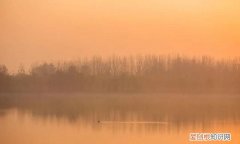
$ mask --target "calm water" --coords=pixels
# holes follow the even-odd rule
[[[165,143],[176,143],[180,144],[191,143],[198,143],[189,141],[189,132],[230,132],[232,135],[232,140],[229,142],[211,142],[214,143],[224,143],[235,144],[240,142],[240,126],[238,104],[238,97],[233,97],[227,100],[212,102],[215,97],[206,99],[211,105],[206,105],[198,99],[199,106],[194,105],[186,106],[195,101],[196,97],[192,100],[188,101],[183,96],[177,98],[173,96],[178,101],[174,101],[169,97],[150,96],[151,100],[137,101],[134,96],[128,96],[115,100],[120,96],[106,97],[104,100],[96,101],[99,96],[88,97],[88,99],[79,96],[67,97],[68,101],[63,97],[47,97],[37,96],[33,99],[26,96],[22,96],[17,101],[11,102],[5,98],[3,99],[9,103],[2,106],[0,113],[0,144],[65,144],[69,143],[84,144],[120,144],[124,143],[131,144],[143,144],[150,143],[154,144]],[[172,101],[172,103],[168,103],[164,106],[162,102],[166,103],[168,101]],[[180,102],[178,98],[185,100]],[[211,143],[209,142],[197,142],[200,143]],[[141,99],[144,97],[136,96]],[[205,110],[207,106],[208,111]],[[11,97],[15,99],[16,97]]]

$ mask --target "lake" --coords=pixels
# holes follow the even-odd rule
[[[73,93],[69,94],[0,94],[0,144],[64,144],[68,143],[85,144],[120,144],[124,143],[129,144],[144,144],[149,143],[153,144],[166,143],[176,143],[180,144],[197,143],[210,143],[209,141],[195,142],[189,141],[189,133],[231,133],[231,141],[210,141],[218,144],[224,143],[235,144],[240,142],[240,114],[239,103],[240,97],[237,95],[221,95],[191,94],[86,94]]]

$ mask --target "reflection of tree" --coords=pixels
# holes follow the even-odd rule
[[[87,123],[93,123],[97,124],[98,120],[103,121],[110,121],[117,122],[121,121],[156,122],[169,122],[170,126],[192,123],[194,124],[203,123],[210,124],[211,121],[225,121],[230,120],[238,122],[240,119],[240,114],[239,95],[217,95],[195,94],[135,94],[99,94],[93,93],[89,94],[83,93],[77,93],[37,94],[30,93],[26,94],[21,94],[18,93],[14,94],[0,94],[0,114],[1,112],[1,108],[16,108],[21,111],[31,112],[31,114],[45,118],[66,118],[72,121],[78,120],[79,118],[83,120]]]

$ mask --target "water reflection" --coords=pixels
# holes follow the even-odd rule
[[[80,118],[73,121],[68,121],[70,120],[65,118],[49,117],[41,117],[30,113],[22,112],[16,109],[14,109],[5,111],[6,115],[0,118],[1,129],[0,130],[0,143],[9,144],[17,143],[24,144],[37,144],[39,143],[44,144],[79,143],[102,143],[106,144],[111,143],[158,143],[177,143],[181,144],[192,143],[188,141],[188,136],[190,132],[228,132],[232,133],[232,141],[223,143],[235,143],[240,141],[239,132],[240,128],[239,123],[235,123],[232,121],[219,122],[217,121],[209,123],[209,125],[203,125],[200,123],[192,125],[179,125],[177,126],[171,123],[143,122],[130,121],[126,122],[117,121],[119,122],[112,121],[89,123],[84,120]]]
[[[240,116],[240,104],[239,106],[240,96],[230,95],[198,95],[154,94],[81,94],[28,94],[21,95],[18,94],[14,95],[0,95],[0,108],[3,107],[6,109],[15,108],[24,112],[31,113],[36,116],[45,117],[67,118],[70,121],[75,121],[80,118],[89,123],[94,123],[97,121],[136,121],[171,122],[175,124],[207,122],[207,123],[212,120],[239,120]]]
[[[6,114],[6,110],[0,109],[0,117],[3,116],[7,115]]]
[[[14,144],[17,142],[21,144],[35,144],[39,143],[43,144],[66,143],[148,143],[189,143],[188,136],[190,132],[231,132],[233,136],[233,140],[228,143],[237,143],[240,139],[239,133],[240,125],[239,96],[224,96],[186,95],[135,95],[131,94],[127,95],[99,95],[68,94],[48,95],[44,94],[34,95],[22,95],[0,96],[0,100],[7,100],[5,101],[0,101],[1,105],[0,116],[0,143],[9,144]]]

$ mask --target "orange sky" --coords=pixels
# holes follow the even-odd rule
[[[24,0],[0,0],[0,64],[5,64],[9,67],[10,71],[16,70],[20,63],[28,66],[32,63],[45,61],[77,59],[79,57],[97,55],[109,56],[114,55],[161,54],[178,53],[191,56],[202,55],[208,55],[216,57],[231,57],[240,56],[240,0],[117,0]]]

